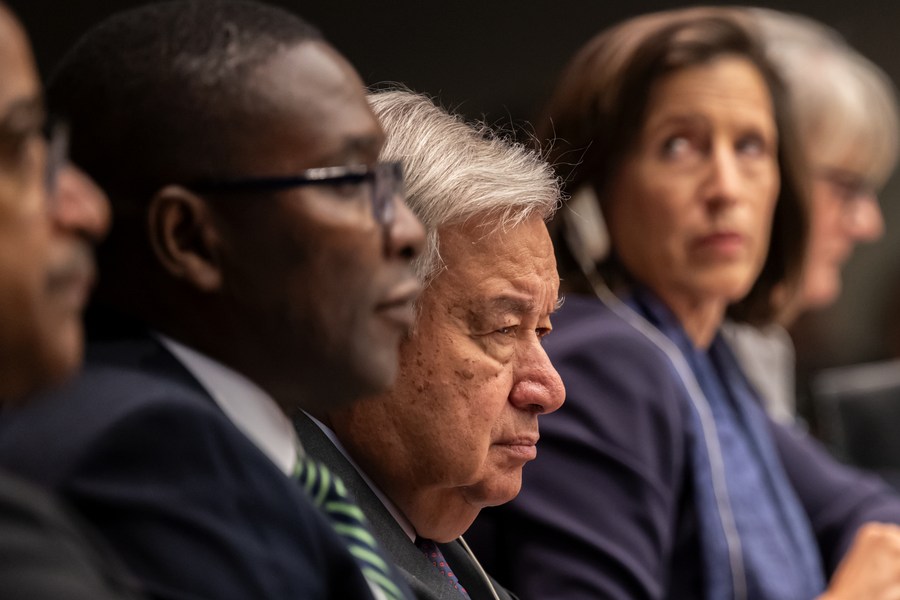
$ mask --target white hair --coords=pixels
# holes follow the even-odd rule
[[[551,166],[542,159],[539,153],[496,133],[484,123],[469,123],[439,107],[427,96],[404,90],[388,90],[368,94],[368,100],[386,133],[386,142],[381,154],[381,160],[402,161],[408,205],[426,227],[426,248],[415,264],[417,276],[426,285],[444,268],[440,255],[439,233],[442,228],[474,221],[484,227],[485,236],[500,230],[508,230],[536,215],[548,221],[560,203],[560,183]]]
[[[862,173],[877,187],[884,184],[896,164],[898,153],[898,114],[896,97],[890,80],[878,67],[847,44],[837,32],[809,18],[767,9],[750,9],[749,13],[756,23],[769,58],[785,81],[792,113],[799,136],[810,158],[819,163],[834,163],[846,158],[848,149],[854,150],[866,172]]]

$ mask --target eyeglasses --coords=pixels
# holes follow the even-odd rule
[[[47,148],[45,172],[45,182],[49,199],[52,204],[56,196],[56,189],[60,172],[67,162],[70,136],[68,124],[58,119],[49,120],[44,129],[44,133],[47,143]]]
[[[57,181],[60,172],[68,162],[69,128],[64,121],[56,117],[45,117],[43,108],[38,100],[26,99],[15,104],[4,116],[0,117],[0,162],[13,168],[19,168],[11,166],[20,164],[16,158],[31,150],[33,144],[41,144],[44,154],[44,168],[41,174],[45,185],[47,202],[51,203],[55,201]]]
[[[370,199],[373,215],[376,222],[385,227],[389,226],[395,218],[394,197],[404,193],[402,166],[400,162],[382,162],[370,167],[365,165],[337,166],[308,169],[296,175],[279,177],[253,177],[229,179],[203,180],[187,185],[189,189],[199,193],[231,193],[270,192],[311,185],[356,186],[369,183],[371,186]]]
[[[859,174],[844,169],[832,168],[823,168],[815,171],[815,177],[828,185],[834,197],[840,200],[847,209],[852,208],[856,201],[872,198],[876,197],[876,186]]]

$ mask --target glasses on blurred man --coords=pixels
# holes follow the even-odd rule
[[[362,205],[369,204],[376,223],[386,228],[392,224],[395,215],[394,200],[397,197],[403,198],[404,191],[402,165],[398,162],[383,162],[371,166],[361,165],[324,167],[309,169],[295,175],[268,177],[254,177],[199,181],[186,186],[197,193],[247,193],[272,192],[306,186],[328,186],[337,198]]]

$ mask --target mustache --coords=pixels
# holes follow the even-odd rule
[[[76,282],[87,282],[92,283],[96,275],[96,269],[92,247],[87,241],[75,241],[63,259],[58,260],[55,264],[51,265],[47,278],[47,289],[52,292],[64,289]]]

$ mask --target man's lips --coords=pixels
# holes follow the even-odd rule
[[[537,451],[536,446],[539,436],[535,435],[526,435],[512,438],[507,438],[494,443],[494,445],[508,452],[514,456],[526,460],[532,460],[536,457]]]
[[[421,287],[415,279],[398,286],[388,298],[377,305],[375,309],[378,313],[405,330],[411,329],[414,324],[416,314],[415,303],[421,291]]]

